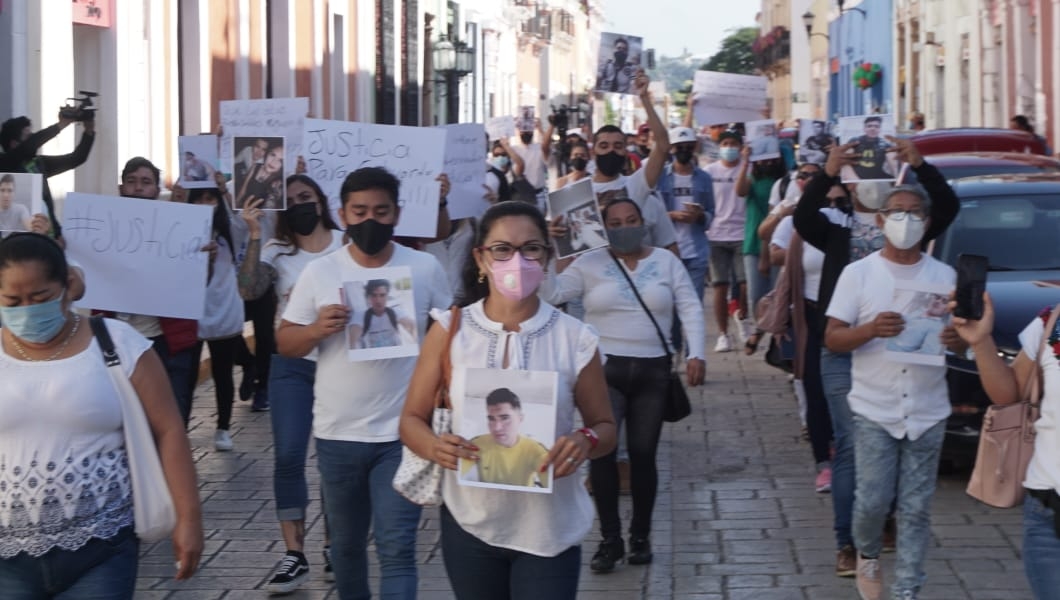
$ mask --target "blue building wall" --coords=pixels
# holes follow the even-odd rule
[[[838,59],[839,71],[830,75],[829,107],[831,116],[848,116],[866,114],[879,110],[884,113],[893,112],[892,93],[898,76],[894,68],[892,51],[894,30],[892,0],[864,0],[854,7],[848,7],[841,17],[832,21],[829,26],[829,51],[830,65]],[[853,74],[862,62],[879,63],[882,68],[882,76],[876,84],[867,90],[862,90],[853,83]]]

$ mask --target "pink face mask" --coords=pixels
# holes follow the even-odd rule
[[[498,292],[507,298],[518,301],[527,298],[536,292],[544,277],[544,272],[539,262],[525,259],[520,252],[515,252],[514,256],[506,261],[494,261],[490,269],[494,285]]]

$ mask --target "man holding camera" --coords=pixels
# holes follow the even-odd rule
[[[86,161],[95,138],[94,113],[90,111],[80,111],[77,116],[67,115],[61,111],[58,123],[33,134],[31,120],[26,115],[9,119],[0,126],[0,146],[4,150],[0,155],[0,172],[27,173],[39,173],[43,175],[42,193],[53,235],[57,238],[61,237],[61,227],[55,215],[54,204],[48,183],[48,178],[78,167]],[[84,130],[80,141],[72,153],[55,156],[38,155],[39,148],[69,125],[78,121],[82,122]]]

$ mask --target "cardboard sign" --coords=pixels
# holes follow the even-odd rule
[[[714,125],[758,120],[766,117],[767,103],[767,81],[765,77],[705,71],[696,71],[693,84],[695,122],[701,125]]]
[[[490,140],[492,141],[514,137],[516,131],[515,120],[513,116],[507,115],[505,116],[495,117],[489,120],[486,125],[486,130]]]
[[[400,180],[399,202],[402,212],[394,234],[401,236],[433,238],[437,232],[437,224],[440,184],[437,178],[443,171],[445,146],[447,133],[445,129],[398,126],[317,119],[305,119],[303,156],[306,162],[307,174],[319,184],[327,196],[334,213],[341,204],[340,192],[343,181],[351,173],[362,167],[384,167]]]
[[[84,297],[76,303],[81,307],[109,311],[200,320],[204,312],[208,262],[208,254],[201,249],[210,242],[213,210],[210,206],[77,193],[68,193],[65,203],[63,232],[68,256],[81,266],[85,274],[86,290]]]
[[[444,163],[444,171],[450,180],[450,190],[448,196],[448,210],[451,220],[481,216],[490,205],[485,195],[485,182],[486,166],[484,157],[486,152],[486,134],[482,124],[452,124],[445,126],[446,136]]]
[[[223,132],[219,153],[222,170],[227,173],[233,173],[233,137],[285,137],[285,163],[292,173],[298,156],[302,154],[304,122],[309,110],[309,98],[273,98],[268,99],[221,101],[220,106],[220,120]]]

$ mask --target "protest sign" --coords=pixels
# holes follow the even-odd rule
[[[214,135],[199,135],[197,136],[179,136],[178,141],[180,168],[179,184],[186,189],[207,188],[217,187],[213,176],[219,167],[218,150],[218,137]]]
[[[33,215],[41,214],[48,216],[48,212],[42,198],[42,175],[27,173],[0,173],[0,232],[22,232],[31,230]]]
[[[401,181],[399,196],[401,215],[394,234],[401,236],[433,238],[437,232],[437,224],[440,184],[437,178],[443,171],[446,129],[411,127],[317,119],[305,119],[304,156],[308,175],[318,183],[327,196],[334,213],[341,204],[339,191],[347,175],[363,167],[384,167]]]
[[[548,199],[549,213],[552,217],[563,216],[562,225],[567,228],[567,233],[563,236],[554,239],[556,246],[558,258],[564,258],[609,245],[596,197],[589,179],[583,179],[550,193]]]
[[[775,123],[770,119],[750,121],[745,123],[746,141],[751,147],[751,153],[749,159],[752,162],[771,159],[780,157],[780,146]]]
[[[823,120],[799,119],[799,134],[800,144],[798,150],[798,163],[811,163],[819,165],[824,165],[827,159],[828,148],[836,141],[829,132],[830,128],[828,122]]]
[[[758,120],[766,116],[767,104],[767,81],[765,77],[705,71],[696,71],[693,84],[694,108],[696,122],[702,125],[714,125]]]
[[[419,354],[416,314],[411,270],[407,267],[359,269],[349,280],[342,283],[342,302],[351,312],[344,332],[349,361],[358,361],[415,356]]]
[[[446,126],[446,141],[444,161],[444,172],[449,178],[451,187],[448,196],[448,210],[451,220],[481,216],[490,205],[485,196],[485,179],[486,167],[484,158],[486,151],[486,137],[483,125],[470,123],[468,124],[451,124]]]
[[[277,211],[286,209],[286,174],[292,167],[285,162],[285,139],[281,137],[233,137],[233,154],[237,157],[241,155],[261,156],[262,158],[251,163],[249,168],[244,168],[244,163],[238,159],[234,160],[236,168],[233,178],[234,190],[232,210],[242,210],[259,199],[261,203],[257,208]]]
[[[65,200],[63,229],[67,255],[83,269],[86,282],[85,296],[77,302],[80,307],[109,311],[191,319],[199,319],[203,316],[209,254],[201,249],[211,241],[213,209],[209,206],[78,193],[69,193]]]
[[[234,167],[232,163],[234,137],[285,137],[285,163],[292,173],[298,156],[302,154],[304,121],[309,110],[309,98],[270,98],[266,99],[220,101],[220,120],[222,128],[222,134],[219,154],[222,170],[227,173],[234,173]],[[244,167],[249,168],[252,163],[248,160]]]
[[[843,166],[839,172],[843,183],[862,181],[890,181],[895,179],[901,169],[894,151],[894,144],[885,138],[896,135],[896,126],[893,114],[873,114],[839,118],[838,129],[838,137],[841,144],[856,142],[856,146],[846,152],[858,158],[854,163]]]
[[[532,105],[527,105],[519,107],[519,117],[517,121],[517,126],[519,131],[533,131],[536,129],[535,124],[535,107]]]
[[[609,92],[623,94],[631,94],[635,93],[633,82],[639,69],[643,66],[641,62],[641,54],[644,38],[610,32],[602,32],[599,46],[596,84],[594,89],[598,92]]]
[[[510,138],[514,136],[516,130],[514,117],[508,115],[491,118],[486,125],[486,131],[491,141]]]

